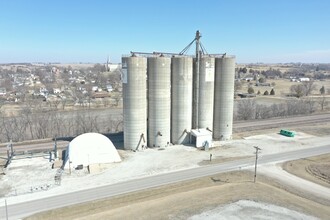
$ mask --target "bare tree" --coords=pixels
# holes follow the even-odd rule
[[[289,100],[286,102],[287,106],[287,115],[301,115],[311,113],[315,111],[315,102],[311,99],[304,99],[306,100],[300,99],[296,99],[298,100]]]
[[[114,98],[115,102],[115,106],[118,107],[119,105],[119,103],[121,100],[122,99],[121,96],[117,95],[115,95]]]
[[[324,110],[328,104],[328,100],[327,102],[325,95],[321,95],[323,96],[319,99],[319,102],[318,102],[321,108],[321,111],[325,111]]]
[[[50,109],[55,110],[55,112],[58,108],[58,107],[61,102],[61,101],[60,99],[56,97],[57,98],[48,99],[47,102],[49,105]]]
[[[82,111],[78,111],[75,116],[76,130],[76,135],[88,132],[99,132],[100,130],[98,126],[98,116],[93,114],[90,110],[86,110]]]
[[[30,134],[30,137],[28,137],[32,139],[36,138],[34,136],[33,126],[32,115],[32,111],[31,107],[26,105],[27,106],[24,106],[21,112],[21,115],[23,119],[25,125],[28,133]]]
[[[293,85],[290,87],[290,91],[297,97],[299,98],[303,96],[305,93],[306,95],[305,88],[302,84],[296,84],[298,85]]]
[[[254,99],[243,99],[238,102],[237,117],[238,119],[245,120],[254,119],[255,117],[256,103]]]
[[[308,110],[307,114],[308,113],[312,113],[316,111],[315,102],[312,98],[308,98],[304,100],[304,104],[305,104]]]
[[[263,119],[270,118],[272,116],[271,112],[272,114],[271,108],[270,108],[265,105],[256,105],[256,111],[255,109],[256,114],[255,118],[258,119]]]
[[[315,85],[313,80],[311,80],[309,81],[303,82],[302,84],[304,87],[304,91],[306,96],[309,96],[313,90],[314,91],[316,89],[316,85]]]
[[[275,104],[271,105],[272,117],[283,117],[287,115],[286,108],[287,110],[287,108],[286,104],[282,103],[280,104]]]
[[[242,88],[242,84],[241,81],[235,80],[234,85],[234,91],[236,92]]]
[[[67,103],[67,98],[65,97],[61,97],[61,102],[62,110],[64,110]]]

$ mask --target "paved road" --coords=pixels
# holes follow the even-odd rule
[[[132,192],[173,183],[207,176],[211,176],[219,173],[237,170],[244,167],[254,166],[254,158],[245,159],[195,168],[153,176],[100,187],[93,188],[56,196],[45,198],[14,204],[10,204],[10,198],[8,206],[9,219],[17,219],[39,212],[52,209],[94,200]],[[258,160],[259,165],[272,162],[279,162],[314,156],[327,153],[330,153],[330,145],[306,149],[263,156]],[[0,219],[5,219],[5,212],[4,202],[3,198],[0,202]]]
[[[299,189],[305,193],[309,193],[315,197],[322,198],[329,200],[330,198],[330,188],[326,187],[304,179],[289,173],[283,170],[282,167],[278,166],[275,164],[268,164],[270,165],[261,166],[258,172],[271,177],[274,179],[278,179],[281,182],[285,183],[285,185],[288,185],[294,188]]]

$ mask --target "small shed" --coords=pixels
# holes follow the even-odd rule
[[[192,143],[194,143],[196,147],[208,147],[206,148],[212,147],[212,132],[206,129],[195,129],[191,130]]]

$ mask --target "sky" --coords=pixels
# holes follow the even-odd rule
[[[153,0],[128,0],[124,1],[98,0],[0,0],[0,63],[29,62],[50,62],[73,63],[81,62],[100,63],[105,63],[108,55],[113,63],[121,62],[121,55],[127,55],[131,51],[150,52],[157,51],[178,53],[194,39],[197,29],[202,33],[201,41],[208,53],[224,53],[235,55],[238,63],[281,63],[294,62],[317,63],[330,63],[330,0],[324,0],[165,0],[161,1]],[[193,55],[195,48],[191,48],[188,52]]]

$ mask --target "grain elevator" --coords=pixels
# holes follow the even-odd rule
[[[234,97],[235,57],[224,54],[208,54],[200,41],[200,34],[197,30],[195,39],[180,53],[173,53],[155,52],[151,53],[133,52],[129,55],[122,57],[123,108],[124,124],[124,149],[135,150],[145,147],[165,147],[171,144],[189,144],[192,140],[191,136],[192,130],[204,129],[212,132],[213,140],[227,140],[232,138],[233,109]],[[193,57],[185,54],[194,42],[196,46],[196,53]]]

